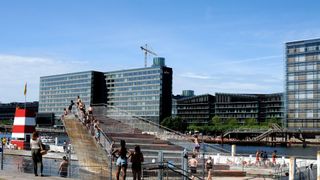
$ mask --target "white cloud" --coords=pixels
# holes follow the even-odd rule
[[[215,77],[207,75],[194,73],[192,72],[186,72],[188,73],[184,73],[178,76],[180,76],[186,78],[200,79],[205,80],[212,79],[216,79]]]
[[[39,84],[40,76],[45,76],[65,73],[81,71],[84,71],[88,69],[88,67],[86,67],[87,63],[82,61],[59,60],[51,58],[43,57],[30,57],[14,55],[0,54],[0,65],[1,69],[0,74],[0,83],[1,81],[0,90],[0,102],[8,102],[17,101],[22,102],[24,101],[23,90],[25,82],[27,82],[28,86],[27,101],[33,101],[38,100],[39,96]]]

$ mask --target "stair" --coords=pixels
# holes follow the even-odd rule
[[[79,164],[82,167],[79,175],[80,177],[85,175],[89,179],[98,179],[110,177],[110,173],[108,165],[109,159],[106,152],[102,149],[100,145],[97,144],[95,140],[88,131],[82,124],[75,115],[71,114],[65,117],[63,121],[66,131],[71,142],[74,150],[77,155]]]

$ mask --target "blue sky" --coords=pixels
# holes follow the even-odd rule
[[[106,71],[133,68],[139,68],[144,66],[144,56],[139,47],[147,43],[157,54],[166,58],[166,65],[173,68],[173,93],[177,94],[186,89],[192,89],[198,94],[221,92],[238,93],[270,93],[283,91],[284,69],[284,43],[290,41],[316,38],[320,38],[319,7],[319,1],[270,0],[266,1],[248,0],[204,0],[200,1],[182,0],[111,0],[74,1],[57,0],[53,1],[33,0],[24,1],[23,0],[0,1],[0,102],[24,101],[23,90],[24,83],[28,81],[28,101],[39,100],[39,80],[40,76],[91,70]],[[150,55],[148,65],[153,61]]]

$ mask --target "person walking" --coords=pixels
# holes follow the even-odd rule
[[[209,156],[209,157],[205,164],[206,169],[208,172],[208,174],[213,167],[213,161],[211,156]]]
[[[195,153],[194,155],[193,153],[192,157],[188,162],[190,170],[192,177],[191,175],[191,179],[194,179],[194,176],[197,172],[198,161],[197,161]]]
[[[128,151],[126,147],[126,144],[124,140],[121,140],[120,143],[120,149],[116,149],[116,150],[112,152],[112,155],[116,155],[117,153],[117,159],[116,164],[117,168],[116,175],[116,179],[119,180],[120,170],[122,173],[122,180],[125,180],[126,178],[127,164],[128,155],[127,157]]]
[[[67,157],[65,156],[63,156],[63,159],[61,163],[60,164],[58,174],[62,177],[67,177],[68,175],[68,167],[69,163]]]
[[[38,132],[34,131],[36,132],[33,132],[31,140],[30,139],[31,152],[34,168],[34,172],[35,176],[38,176],[38,163],[40,163],[40,168],[41,176],[45,176],[43,174],[43,167],[42,156],[40,152],[42,149],[43,151],[41,140],[40,140]]]
[[[132,170],[133,176],[133,180],[141,180],[141,166],[143,161],[144,163],[144,158],[139,145],[137,145],[136,147],[135,145],[135,150],[131,156]]]

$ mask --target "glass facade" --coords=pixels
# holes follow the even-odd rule
[[[287,127],[292,128],[320,128],[320,39],[314,39],[312,40],[298,41],[286,43],[286,83],[285,90],[286,94],[285,96],[286,118],[285,122]]]
[[[55,116],[59,116],[63,114],[63,109],[68,107],[70,105],[70,101],[73,100],[75,103],[78,95],[88,108],[92,102],[93,98],[94,85],[95,79],[95,74],[100,72],[88,71],[86,72],[82,72],[50,76],[40,77],[39,109],[39,113],[51,112],[55,113]]]
[[[155,122],[159,123],[162,119],[171,115],[171,104],[172,82],[172,69],[164,66],[160,66],[154,67],[117,71],[111,72],[105,72],[106,79],[107,95],[107,104],[128,112],[132,113],[134,115],[146,118]]]

